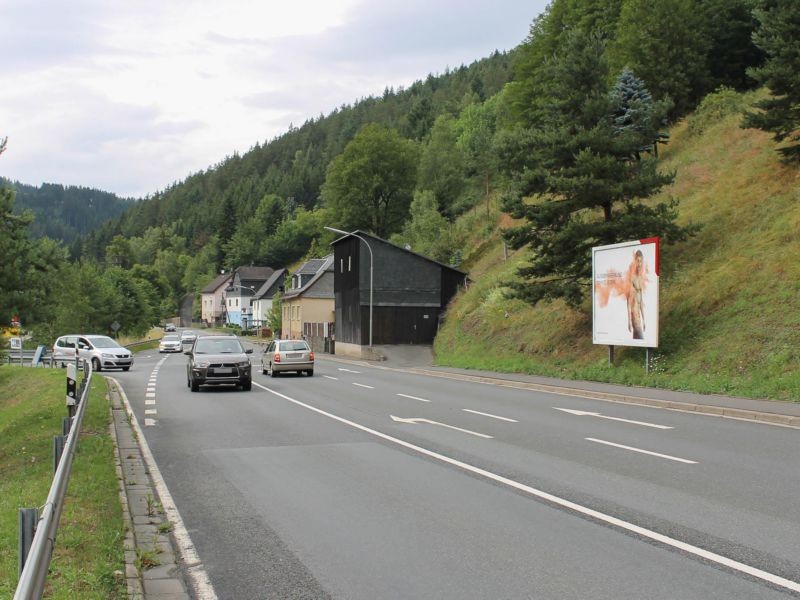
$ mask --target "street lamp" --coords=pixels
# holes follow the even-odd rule
[[[347,232],[331,227],[325,226],[324,229],[343,235],[350,235],[355,237],[364,242],[368,249],[370,254],[370,285],[369,308],[369,347],[372,348],[373,336],[372,334],[373,330],[373,253],[370,244],[361,236],[352,232]]]

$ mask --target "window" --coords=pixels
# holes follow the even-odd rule
[[[340,272],[342,273],[344,272],[343,267],[343,259],[340,259]]]
[[[348,271],[351,271],[351,257],[349,254],[348,259]]]

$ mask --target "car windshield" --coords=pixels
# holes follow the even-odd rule
[[[280,342],[280,351],[301,351],[308,350],[308,346],[305,342],[301,341],[292,341],[288,342]]]
[[[95,337],[89,338],[90,343],[96,348],[116,348],[121,347],[116,341],[110,338],[105,336]]]
[[[179,341],[180,338],[176,335],[167,335],[162,338],[162,341],[167,342],[172,342]]]
[[[215,354],[238,353],[243,353],[243,350],[238,340],[234,339],[224,339],[202,338],[196,342],[194,350],[195,354]]]
[[[182,337],[188,337],[193,336],[195,335],[193,331],[192,331],[187,330],[182,332]]]

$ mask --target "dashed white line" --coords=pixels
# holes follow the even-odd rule
[[[333,380],[337,380],[338,382],[338,378],[336,377],[325,375],[324,376],[324,377]]]
[[[155,399],[146,399],[145,401],[145,405],[155,405],[156,403]]]
[[[587,437],[586,440],[589,441],[632,451],[639,453],[650,455],[687,464],[698,464],[697,461],[690,460],[659,453],[628,446],[607,441]]]
[[[351,384],[357,386],[364,388],[370,389],[374,389],[374,387],[372,386],[367,385],[354,382]]]
[[[517,423],[518,421],[513,419],[486,413],[468,409],[462,409],[463,411],[492,418],[496,419],[510,422]]]
[[[513,488],[578,513],[682,551],[773,584],[800,593],[800,582],[793,581],[704,549],[584,506],[475,466],[396,438],[325,411],[253,382],[255,386],[295,404],[364,432],[432,458]]]
[[[397,393],[398,396],[415,400],[423,402],[431,402],[431,401],[427,399],[405,394],[399,393]]]
[[[146,409],[144,412],[145,415],[155,415],[157,414],[157,410],[155,409]]]
[[[360,372],[358,371],[352,370],[345,368],[338,368],[339,371],[351,373],[360,374]]]
[[[145,426],[155,426],[156,424],[156,420],[152,419],[144,418]]]

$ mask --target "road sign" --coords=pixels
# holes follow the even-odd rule
[[[22,339],[19,337],[14,337],[10,338],[10,348],[13,350],[21,350],[22,348]]]
[[[111,324],[111,328],[115,333],[120,329],[121,325],[119,322],[115,321]]]

